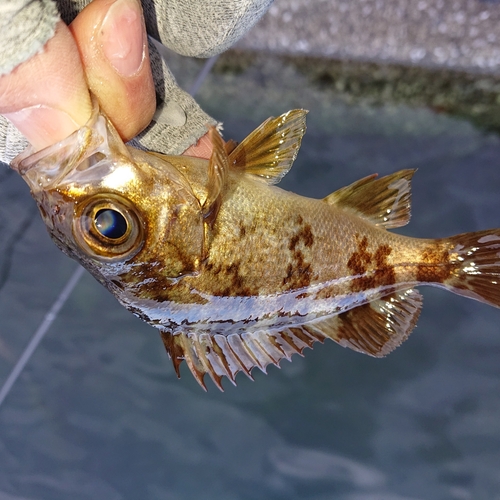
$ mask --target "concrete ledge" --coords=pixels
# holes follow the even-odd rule
[[[342,60],[410,65],[416,65],[431,68],[443,68],[477,73],[500,75],[500,0],[275,0],[267,14],[236,46],[241,49],[263,51],[296,56],[311,56]]]
[[[438,113],[442,113],[468,120],[477,127],[489,131],[500,133],[500,75],[471,73],[454,69],[438,68],[429,69],[418,65],[384,64],[344,60],[338,60],[307,56],[273,54],[264,52],[233,49],[221,55],[212,72],[219,73],[247,74],[250,79],[260,79],[262,76],[252,74],[252,68],[273,67],[273,75],[266,74],[267,83],[274,81],[273,86],[280,87],[282,79],[291,80],[288,84],[319,91],[327,101],[335,98],[351,104],[360,104],[376,108],[381,106],[404,105],[414,108],[429,108]]]

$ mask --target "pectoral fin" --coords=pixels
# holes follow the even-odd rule
[[[283,357],[291,361],[292,354],[301,354],[306,347],[311,348],[316,341],[323,342],[325,338],[330,338],[345,347],[376,357],[383,357],[401,344],[409,335],[415,326],[422,304],[422,297],[417,291],[410,289],[394,293],[336,316],[279,331],[262,331],[227,335],[203,333],[184,333],[172,335],[168,332],[162,332],[163,341],[178,376],[180,364],[184,360],[200,385],[206,390],[204,376],[207,372],[218,388],[222,390],[222,377],[227,376],[234,385],[237,373],[241,371],[251,378],[251,372],[256,366],[265,373],[267,365],[272,364],[278,366]]]
[[[208,174],[207,197],[203,205],[202,209],[205,220],[210,223],[214,220],[218,212],[222,198],[224,188],[229,168],[229,162],[223,139],[214,126],[209,129],[209,136],[211,140],[213,148],[208,167]]]
[[[330,204],[336,204],[377,225],[387,229],[404,226],[409,222],[411,213],[411,179],[416,170],[402,170],[393,174],[379,178],[374,174],[359,180],[327,196],[324,201]]]
[[[307,111],[298,109],[289,111],[276,118],[269,118],[243,140],[229,155],[230,168],[241,169],[246,173],[256,176],[269,184],[275,184],[279,182],[291,167],[299,150],[302,138],[306,130],[306,117]]]

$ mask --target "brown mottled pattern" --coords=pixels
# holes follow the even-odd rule
[[[240,231],[240,238],[243,239],[245,238],[247,229],[246,228],[240,221],[239,227]]]
[[[325,234],[322,243],[316,249],[315,220],[310,213],[311,201],[282,191],[277,188],[262,189],[262,183],[251,178],[236,174],[230,180],[230,185],[216,222],[211,233],[208,257],[204,263],[201,275],[196,279],[190,280],[196,288],[217,296],[239,296],[262,295],[303,288],[320,279],[320,272],[314,270],[314,261],[321,263],[327,255],[325,251]],[[294,210],[290,210],[295,201],[300,201],[305,214],[301,217],[301,206]],[[328,213],[332,209],[319,201],[314,201]],[[248,210],[249,206],[259,206],[259,211]],[[322,254],[320,262],[318,253]]]
[[[122,283],[127,283],[127,286],[134,290],[134,295],[141,299],[147,299],[154,300],[160,303],[169,301],[174,302],[204,304],[208,301],[196,293],[191,293],[191,290],[182,281],[176,282],[171,282],[166,275],[162,275],[162,271],[158,263],[143,263],[136,265],[131,269],[126,272],[119,275],[120,281],[114,280],[114,285],[123,288]]]
[[[421,253],[421,261],[417,267],[416,280],[422,282],[433,282],[444,283],[450,276],[456,266],[450,259],[449,251],[436,241],[424,248]]]
[[[381,286],[385,294],[389,293],[390,285],[401,282],[413,282],[423,246],[431,244],[429,240],[412,240],[377,227],[335,206],[319,200],[308,199],[268,186],[264,188],[261,182],[245,176],[232,175],[227,193],[210,236],[208,257],[203,264],[199,275],[184,278],[198,291],[216,296],[242,296],[276,294],[285,291],[305,289],[300,297],[309,300],[313,298],[322,299],[370,290],[374,293]],[[325,283],[324,293],[319,289],[312,294],[307,293],[308,286]]]
[[[314,237],[310,223],[305,223],[301,215],[295,216],[296,232],[290,237],[289,242],[288,249],[290,253],[290,262],[287,267],[285,276],[282,283],[284,288],[292,290],[303,288],[309,286],[313,277],[314,273],[312,262],[306,260],[304,253],[305,249],[311,248],[314,243]]]
[[[368,238],[364,235],[360,240],[359,235],[356,235],[357,243],[357,250],[353,252],[348,261],[347,266],[356,278],[352,281],[351,288],[353,292],[362,291],[377,287],[390,285],[395,283],[396,277],[394,266],[389,264],[387,260],[393,249],[387,244],[379,244],[374,252],[368,252]]]
[[[241,262],[236,260],[228,264],[224,263],[215,264],[211,261],[207,262],[203,270],[216,277],[216,282],[214,282],[214,287],[212,293],[215,296],[241,296],[246,297],[254,295],[258,295],[258,289],[246,280],[244,275],[241,272]]]

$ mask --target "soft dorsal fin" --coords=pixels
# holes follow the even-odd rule
[[[415,326],[422,306],[422,297],[416,290],[409,289],[394,293],[336,316],[295,327],[289,327],[280,331],[261,331],[226,335],[193,332],[189,333],[172,334],[168,332],[161,333],[164,344],[178,376],[181,362],[185,360],[194,377],[205,390],[204,376],[207,372],[218,388],[222,390],[222,377],[227,376],[235,386],[235,375],[241,371],[251,378],[251,370],[256,367],[265,373],[267,365],[272,364],[279,366],[279,362],[284,358],[291,360],[291,356],[296,353],[301,354],[306,347],[311,348],[316,341],[323,342],[325,338],[330,338],[345,347],[376,357],[383,357],[401,344],[409,335]]]
[[[302,138],[306,130],[306,110],[299,109],[289,111],[276,118],[269,118],[243,140],[229,155],[229,162],[232,168],[241,169],[246,173],[254,175],[264,180],[269,184],[277,184],[290,169],[299,150]]]
[[[207,222],[213,221],[217,215],[221,200],[229,168],[229,162],[223,139],[215,127],[211,126],[209,130],[209,136],[213,147],[208,166],[208,174],[207,195],[202,208],[204,217]]]
[[[416,170],[409,169],[396,172],[390,175],[379,178],[374,174],[359,180],[348,186],[344,187],[324,198],[325,202],[341,206],[379,226],[387,228],[392,228],[404,226],[409,222],[411,213],[411,179]]]

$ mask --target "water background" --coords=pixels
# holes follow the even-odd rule
[[[208,380],[208,394],[201,390],[184,365],[178,381],[156,331],[127,312],[90,276],[85,274],[0,410],[0,500],[137,500],[247,500],[260,499],[299,500],[463,500],[500,499],[500,311],[438,289],[421,288],[425,301],[418,327],[407,342],[384,360],[371,359],[328,342],[282,363],[282,370],[270,366],[267,376],[255,370],[255,383],[239,374],[237,388],[225,381],[226,392],[221,394]],[[327,85],[314,85],[294,65],[264,56],[236,67],[218,62],[196,97],[205,110],[224,123],[225,137],[240,140],[266,118],[297,107],[309,109],[308,130],[296,163],[280,187],[318,198],[371,173],[387,174],[404,168],[419,168],[414,178],[412,221],[401,233],[422,237],[434,237],[500,226],[500,138],[478,128],[469,121],[402,103],[374,104],[342,98]],[[4,379],[77,265],[58,251],[46,233],[22,179],[4,167],[0,171],[0,383]],[[176,57],[170,63],[181,84],[188,88],[200,68],[200,63]]]

